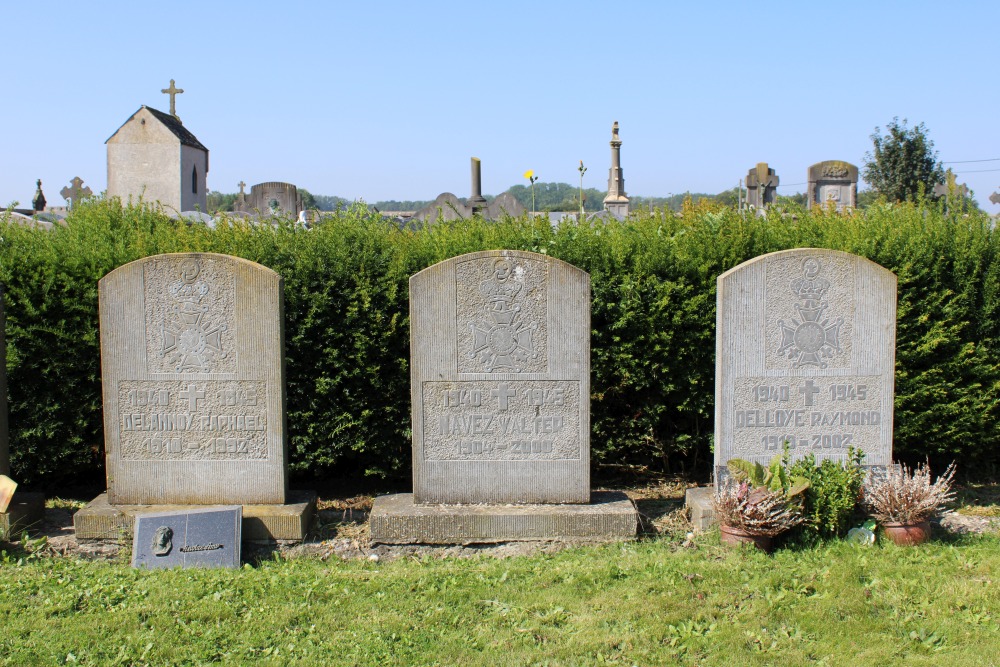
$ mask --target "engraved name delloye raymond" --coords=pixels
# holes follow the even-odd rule
[[[589,454],[589,280],[584,272],[546,256],[514,251],[490,251],[454,257],[411,278],[411,318],[413,371],[415,494],[420,502],[587,502]],[[563,490],[549,489],[568,475],[572,477]]]
[[[263,498],[260,502],[284,502],[284,447],[281,306],[281,279],[274,272],[246,260],[205,253],[152,256],[117,269],[101,280],[102,363],[109,470],[109,492],[114,496],[168,502],[167,497],[194,502],[248,502],[245,497]],[[217,477],[205,490],[194,490],[198,476],[207,474]],[[161,471],[156,482],[139,479],[151,463]],[[164,485],[163,470],[178,483],[178,489]],[[277,470],[276,479],[261,481],[266,469]]]
[[[891,461],[894,351],[895,345],[896,282],[894,274],[866,259],[838,251],[805,248],[769,254],[746,262],[719,277],[717,336],[716,465],[722,475],[726,460],[736,457],[766,463],[787,444],[794,458],[811,452],[818,458],[843,459],[851,447],[864,451],[866,465],[886,465]]]

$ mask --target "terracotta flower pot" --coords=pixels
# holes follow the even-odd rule
[[[758,549],[767,552],[771,551],[772,547],[773,537],[764,535],[753,534],[739,528],[720,524],[721,542],[732,547],[739,547],[746,544],[752,544]]]
[[[896,544],[902,546],[911,546],[921,544],[929,540],[931,531],[929,521],[925,521],[917,524],[906,524],[890,522],[882,524],[887,537]]]

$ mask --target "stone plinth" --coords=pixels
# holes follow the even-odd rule
[[[415,505],[412,493],[383,496],[376,499],[370,517],[370,525],[373,542],[391,544],[464,544],[518,541],[613,541],[635,539],[638,527],[638,515],[631,501],[621,492],[594,492],[591,503],[580,505],[534,504],[518,505]]]
[[[695,530],[699,532],[705,531],[717,522],[713,502],[715,494],[715,486],[688,488],[685,494],[685,506],[688,511],[690,520]]]
[[[833,250],[803,248],[767,254],[742,264],[718,277],[715,440],[716,480],[725,478],[727,460],[737,457],[765,465],[788,444],[793,460],[811,452],[818,459],[845,460],[851,447],[864,451],[866,466],[889,466],[892,455],[896,305],[896,275],[865,258]]]
[[[266,542],[281,540],[300,541],[306,536],[316,508],[316,496],[314,492],[293,490],[288,492],[288,502],[278,505],[242,505],[242,537],[243,541]],[[105,492],[74,515],[74,527],[77,540],[112,540],[133,535],[135,517],[140,514],[191,510],[193,506],[169,504],[137,505],[111,505]]]

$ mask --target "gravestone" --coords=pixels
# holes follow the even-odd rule
[[[108,493],[76,514],[77,536],[97,537],[122,525],[120,513],[133,514],[132,506],[244,504],[244,516],[275,522],[262,537],[250,529],[253,538],[301,539],[311,506],[308,498],[297,497],[287,505],[283,306],[283,281],[275,271],[243,259],[208,252],[150,256],[117,268],[99,281],[101,350]]]
[[[144,513],[137,517],[134,531],[132,567],[158,569],[177,567],[215,567],[236,568],[240,565],[242,506],[191,509],[182,511]]]
[[[77,176],[71,180],[70,186],[64,187],[60,192],[61,196],[69,202],[69,208],[74,209],[82,199],[93,195],[92,190],[88,187],[83,186],[83,180]]]
[[[489,541],[567,537],[614,538],[635,536],[635,512],[627,498],[603,496],[593,504],[589,484],[590,446],[589,391],[590,277],[579,268],[543,255],[518,251],[496,250],[468,254],[441,262],[410,277],[411,385],[414,493],[378,498],[372,516],[372,534],[375,541],[408,542]]]
[[[780,181],[774,169],[769,167],[766,163],[758,163],[755,167],[749,170],[746,178],[747,196],[747,205],[759,209],[774,203],[777,195],[776,191]]]
[[[889,466],[892,454],[896,300],[896,275],[865,258],[838,251],[803,248],[767,254],[741,264],[718,277],[715,442],[716,479],[724,479],[728,459],[740,458],[765,464],[782,451],[786,440],[793,458],[813,453],[817,459],[845,460],[850,446],[865,452],[865,466]]]
[[[858,168],[854,165],[840,160],[832,160],[814,164],[808,170],[807,204],[809,208],[813,206],[824,206],[832,202],[836,207],[838,211],[849,207],[854,209],[857,205]]]

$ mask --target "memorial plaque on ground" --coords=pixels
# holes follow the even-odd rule
[[[811,452],[819,459],[844,460],[850,446],[865,452],[865,465],[882,466],[890,464],[892,448],[896,311],[896,275],[863,257],[832,250],[805,248],[767,254],[742,264],[718,277],[715,442],[716,478],[723,478],[727,460],[737,457],[766,464],[787,442],[794,459]]]
[[[188,253],[153,256],[133,262],[108,273],[99,283],[102,368],[109,501],[113,504],[283,504],[286,498],[283,342],[283,287],[280,275],[248,260],[217,254]]]
[[[590,290],[588,274],[564,262],[540,254],[496,250],[469,254],[444,261],[410,277],[412,425],[413,437],[414,495],[416,503],[589,503],[589,376]]]
[[[136,516],[134,534],[132,566],[153,569],[177,567],[221,567],[236,568],[240,565],[242,506],[195,509],[184,511],[145,513]]]

